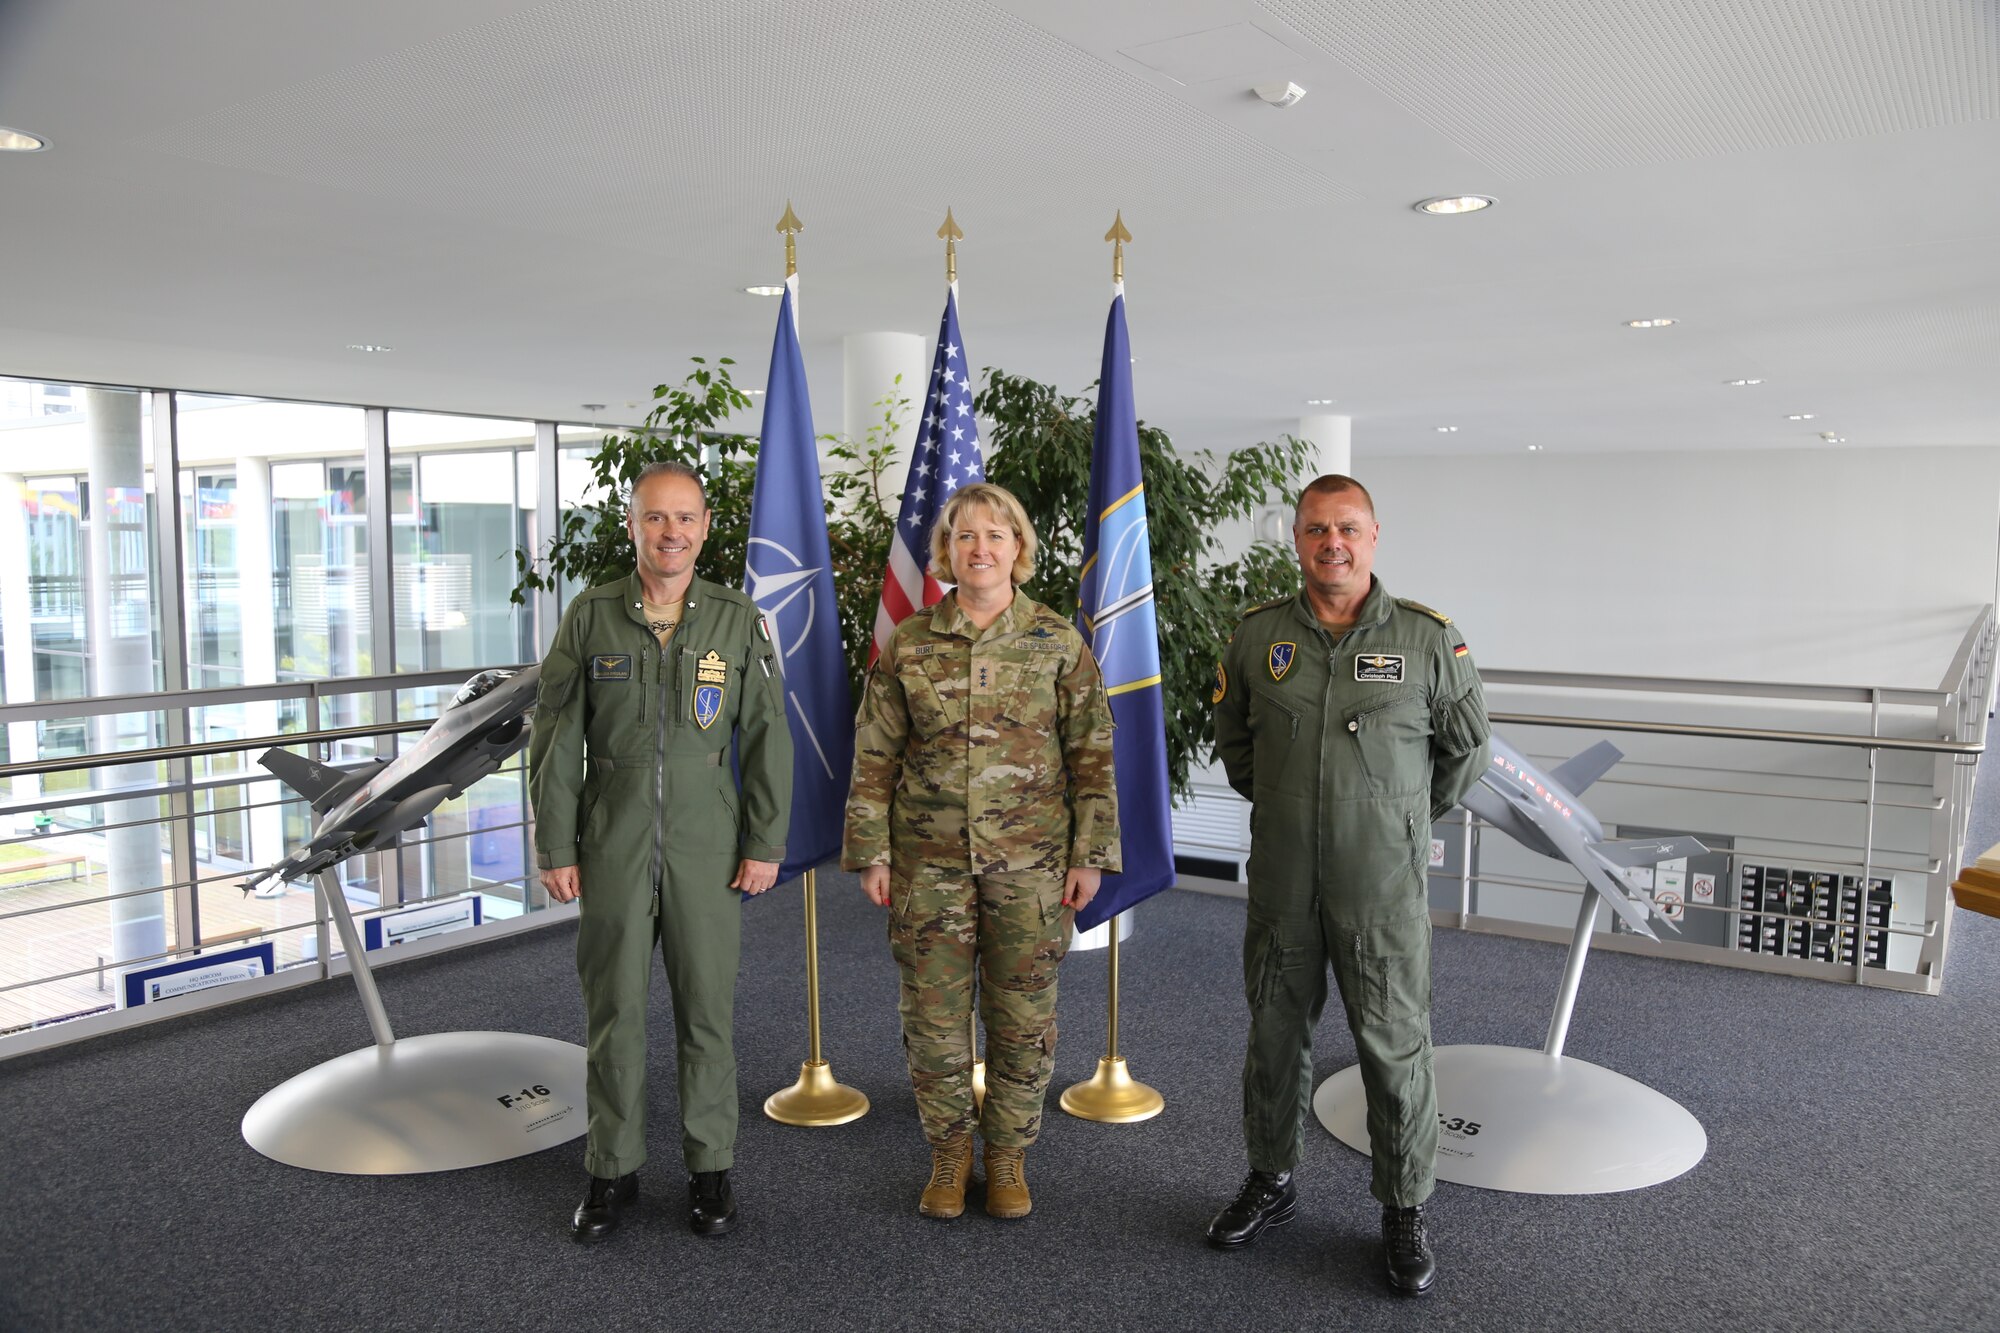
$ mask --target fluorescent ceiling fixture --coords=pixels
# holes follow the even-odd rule
[[[1671,326],[1677,323],[1677,319],[1666,317],[1635,319],[1625,321],[1625,326],[1636,329],[1646,329]]]
[[[1745,387],[1763,384],[1764,380],[1760,378],[1748,378],[1746,379],[1736,379],[1724,382],[1728,387]]]
[[[761,396],[765,395],[767,391],[761,388],[751,388],[744,391],[749,396]]]
[[[743,288],[746,293],[754,296],[767,297],[776,297],[784,294],[786,288],[782,285],[754,285]]]
[[[602,403],[583,403],[579,405],[583,410],[594,413],[599,412],[605,409],[608,404]]]
[[[393,347],[386,345],[367,343],[346,344],[346,349],[367,353],[380,353],[394,351]]]
[[[1796,414],[1789,414],[1786,419],[1792,421],[1800,421],[1811,420],[1815,418],[1815,414],[1811,413],[1798,413]]]
[[[45,150],[48,146],[47,140],[39,136],[23,131],[0,126],[0,151],[23,152],[36,152]]]
[[[1411,205],[1415,210],[1430,215],[1455,215],[1475,212],[1490,208],[1495,202],[1491,197],[1475,195],[1428,198]]]
[[[1440,433],[1456,433],[1459,428],[1454,425],[1443,425],[1435,427],[1435,430]]]
[[[1337,400],[1330,398],[1311,398],[1304,401],[1307,405],[1318,406],[1325,406],[1335,404]]]

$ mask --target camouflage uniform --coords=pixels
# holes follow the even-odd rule
[[[842,860],[847,869],[891,866],[888,932],[902,978],[900,1006],[907,1057],[924,1132],[934,1146],[965,1135],[974,1127],[969,1022],[975,957],[987,1040],[987,1093],[979,1128],[990,1147],[1027,1147],[1036,1139],[1056,1038],[1057,969],[1067,950],[1072,915],[1060,902],[1070,867],[1119,868],[1110,707],[1096,663],[1074,626],[1021,594],[983,631],[965,617],[954,594],[898,624],[869,676],[859,714]]]

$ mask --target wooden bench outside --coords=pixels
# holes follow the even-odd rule
[[[77,878],[77,867],[85,862],[85,856],[80,853],[51,854],[11,863],[0,864],[0,878],[17,874],[67,867],[69,880]],[[19,887],[35,883],[48,882],[44,880],[22,880],[4,887]]]

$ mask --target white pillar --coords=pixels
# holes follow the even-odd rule
[[[1300,417],[1296,435],[1317,445],[1317,465],[1312,469],[1313,475],[1337,474],[1351,475],[1351,416],[1336,414],[1314,414]]]
[[[270,463],[267,456],[245,453],[235,459],[233,509],[235,522],[236,596],[240,619],[241,684],[249,685],[276,684],[277,669]],[[286,852],[283,835],[283,809],[275,804],[248,812],[245,860],[254,866],[278,861]],[[243,704],[243,735],[269,735],[278,732],[278,705],[273,701]],[[263,802],[287,793],[277,782],[267,782],[243,789]]]
[[[865,448],[868,430],[881,421],[884,409],[877,404],[892,391],[910,402],[900,413],[901,428],[894,434],[895,451],[886,476],[884,490],[893,512],[916,436],[916,417],[922,410],[929,372],[930,349],[921,335],[893,332],[850,334],[843,337],[843,377],[842,432],[858,450]]]
[[[31,702],[36,698],[29,574],[30,565],[25,480],[20,474],[0,474],[0,646],[4,646],[4,689],[0,689],[0,699],[15,704]],[[39,725],[31,721],[8,724],[8,755],[11,763],[28,763],[39,758]],[[42,793],[38,775],[30,774],[12,779],[10,799],[17,802],[33,801]],[[16,832],[26,832],[33,815],[19,815]]]
[[[139,395],[125,391],[85,389],[90,515],[88,539],[88,614],[91,687],[97,696],[144,694],[154,690],[144,459]],[[106,883],[120,893],[164,884],[161,827],[139,821],[132,827],[106,829]],[[119,898],[110,904],[114,961],[156,955],[166,949],[165,893]],[[97,786],[149,786],[158,781],[152,763],[92,769]],[[104,801],[103,812],[107,824],[129,824],[157,814],[157,797]],[[122,749],[120,715],[102,715],[93,721],[93,751],[102,754]]]

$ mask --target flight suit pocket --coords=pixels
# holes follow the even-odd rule
[[[1403,795],[1422,789],[1429,779],[1429,749],[1423,742],[1428,735],[1429,715],[1419,694],[1407,693],[1394,698],[1367,704],[1350,712],[1344,725],[1354,741],[1370,795]]]
[[[1428,1012],[1430,1001],[1430,967],[1431,925],[1427,910],[1404,921],[1372,926],[1357,932],[1354,942],[1362,985],[1363,1021],[1373,1024],[1397,1023]]]
[[[1282,1001],[1298,978],[1307,969],[1307,949],[1303,946],[1287,946],[1277,929],[1254,927],[1246,933],[1244,958],[1246,997],[1252,1010],[1258,1010]]]

